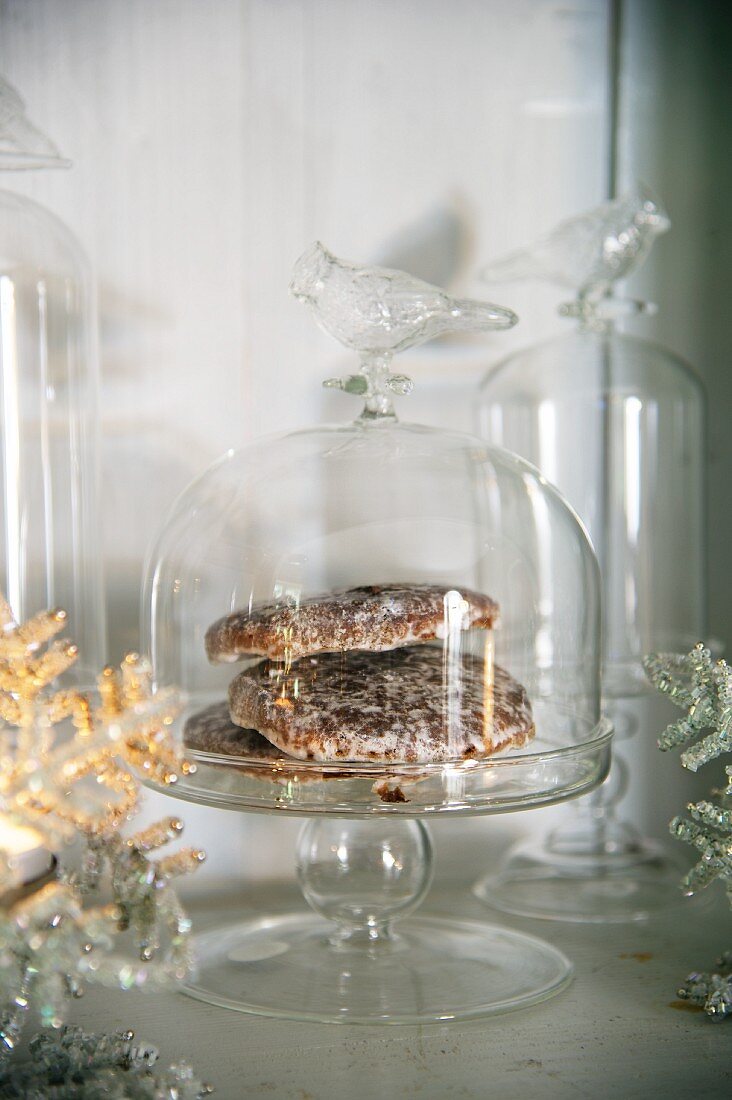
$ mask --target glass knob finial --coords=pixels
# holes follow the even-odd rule
[[[310,307],[321,327],[361,357],[361,372],[343,379],[330,379],[325,384],[365,398],[364,417],[393,416],[391,395],[410,393],[412,382],[404,375],[391,373],[389,367],[393,354],[453,331],[481,331],[510,328],[518,319],[512,311],[482,301],[452,298],[444,291],[404,272],[380,267],[364,267],[337,258],[318,241],[295,262],[290,292]]]

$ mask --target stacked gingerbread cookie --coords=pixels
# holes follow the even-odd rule
[[[304,600],[297,605],[266,604],[228,614],[213,624],[206,633],[206,651],[211,662],[232,662],[258,656],[229,684],[228,701],[213,705],[189,719],[184,734],[189,749],[255,760],[384,763],[427,763],[488,756],[508,747],[524,745],[534,734],[531,706],[524,688],[501,668],[466,651],[460,642],[463,630],[492,628],[498,620],[498,606],[488,595],[426,584],[366,585]],[[445,609],[457,597],[460,609],[457,624]]]

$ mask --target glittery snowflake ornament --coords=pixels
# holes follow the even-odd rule
[[[171,1066],[160,1074],[152,1069],[159,1058],[155,1047],[134,1043],[134,1033],[130,1031],[107,1035],[88,1034],[77,1028],[68,1027],[58,1035],[38,1034],[28,1044],[33,1061],[21,1067],[0,1067],[0,1095],[9,1100],[97,1100],[109,1100],[201,1100],[214,1090],[198,1079],[189,1065],[184,1062]]]
[[[673,703],[686,711],[685,716],[667,726],[657,742],[662,751],[683,746],[681,765],[694,772],[707,763],[732,750],[732,671],[725,661],[713,661],[710,650],[700,643],[688,655],[668,654],[653,654],[645,658],[644,664],[649,680]],[[686,895],[693,895],[718,879],[724,882],[729,900],[732,906],[732,767],[726,767],[727,783],[719,803],[706,800],[687,804],[688,817],[676,816],[670,823],[671,834],[696,848],[701,857],[681,882]],[[712,1020],[721,1021],[732,1014],[732,953],[727,953],[719,960],[717,973],[692,973],[678,992],[680,997],[702,1007]]]
[[[182,823],[172,816],[128,837],[120,830],[136,810],[140,773],[167,785],[194,768],[181,756],[170,730],[181,703],[174,691],[154,693],[148,664],[135,654],[126,657],[119,668],[107,668],[100,674],[96,692],[85,693],[60,687],[57,681],[78,657],[77,647],[56,637],[66,625],[66,614],[59,610],[43,611],[24,624],[16,623],[6,601],[0,596],[0,815],[10,825],[32,828],[44,848],[58,856],[55,868],[39,880],[17,884],[14,862],[0,841],[0,1056],[14,1050],[31,1007],[45,1026],[61,1027],[70,997],[80,995],[84,979],[119,988],[179,981],[190,969],[189,922],[173,890],[174,879],[198,866],[205,855],[192,847],[154,859],[158,849],[180,835]],[[113,951],[115,936],[126,929],[133,934],[140,962]],[[104,879],[109,881],[113,904],[87,907],[90,895],[97,893]],[[82,847],[81,865],[67,869],[60,855],[73,843]]]
[[[713,1021],[720,1022],[732,1013],[732,952],[726,952],[716,961],[716,972],[697,972],[690,974],[678,991],[678,996],[694,1005],[702,1008]]]

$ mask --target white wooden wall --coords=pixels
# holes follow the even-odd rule
[[[4,183],[45,203],[73,227],[92,259],[99,281],[102,338],[105,524],[113,653],[137,644],[138,588],[144,550],[174,495],[221,451],[259,434],[349,414],[349,398],[323,395],[318,383],[342,361],[342,353],[286,294],[291,263],[315,237],[349,259],[386,261],[467,290],[479,264],[605,197],[608,108],[608,0],[197,0],[1,0],[0,5],[0,70],[23,94],[31,116],[76,163],[71,173],[19,174]],[[470,392],[488,362],[563,325],[553,314],[560,292],[521,287],[506,303],[525,315],[519,328],[478,345],[447,345],[414,353],[403,365],[420,384],[409,409],[410,418],[471,427]],[[243,860],[251,874],[280,869],[272,854],[281,850],[284,867],[295,825],[276,825],[267,819],[227,819],[224,843],[220,811],[185,808],[189,835],[212,850],[207,884]],[[520,818],[489,826],[497,844],[508,832],[532,827]],[[461,823],[438,830],[445,841],[487,825]]]

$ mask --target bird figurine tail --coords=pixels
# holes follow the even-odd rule
[[[446,322],[446,331],[482,331],[507,329],[513,327],[518,322],[518,317],[513,311],[493,304],[471,299],[450,299],[450,305],[449,318]]]

